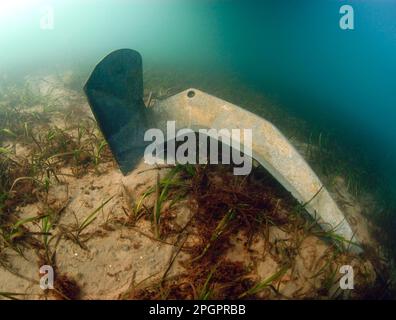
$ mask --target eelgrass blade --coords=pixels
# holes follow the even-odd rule
[[[112,196],[104,202],[90,214],[88,215],[80,225],[78,231],[78,235],[85,229],[94,221],[95,221],[97,217],[97,213],[109,202],[115,197],[113,196]]]
[[[240,295],[238,298],[242,298],[244,297],[253,295],[258,293],[266,288],[271,285],[271,283],[279,279],[286,273],[289,268],[289,266],[284,266],[277,272],[268,278],[260,282],[255,285],[250,289]]]

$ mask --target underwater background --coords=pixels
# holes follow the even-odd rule
[[[238,97],[243,95],[244,88],[258,92],[287,113],[304,120],[308,128],[293,128],[304,132],[307,138],[337,147],[336,156],[345,160],[349,166],[346,171],[355,173],[356,183],[378,196],[384,207],[374,218],[390,236],[389,241],[395,241],[396,215],[396,174],[396,87],[396,1],[389,0],[369,1],[304,0],[296,1],[275,0],[271,1],[203,0],[178,1],[174,0],[106,0],[8,1],[0,0],[0,79],[3,84],[34,73],[50,73],[55,70],[78,69],[83,76],[77,86],[81,88],[84,79],[100,59],[112,51],[121,48],[132,48],[142,53],[145,70],[177,74],[178,86],[204,88],[210,93],[211,82],[221,87],[220,79],[237,78],[237,85],[228,86],[224,98],[235,97],[231,102],[239,103]],[[342,30],[339,25],[340,16],[339,9],[345,3],[354,8],[354,30]],[[42,8],[49,5],[54,11],[54,28],[49,30],[41,29]],[[260,113],[260,106],[247,102],[255,112]],[[327,159],[331,166],[337,165],[333,158]]]

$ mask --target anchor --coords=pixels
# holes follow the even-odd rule
[[[165,132],[168,121],[175,121],[176,130],[187,128],[197,132],[202,128],[221,129],[244,129],[248,128],[252,130],[251,156],[267,170],[305,209],[326,232],[330,230],[347,241],[349,250],[360,253],[362,250],[357,239],[344,215],[318,177],[304,159],[278,129],[270,122],[238,106],[196,89],[192,88],[161,100],[156,99],[147,107],[144,102],[142,57],[138,52],[130,49],[122,49],[110,53],[95,67],[84,87],[91,109],[123,175],[128,174],[142,157],[147,146],[144,135],[149,128],[159,128]],[[243,145],[244,138],[237,142]]]

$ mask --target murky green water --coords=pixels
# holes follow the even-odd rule
[[[354,8],[354,30],[342,30],[339,25],[341,1],[330,0],[278,1],[249,1],[203,0],[199,1],[151,0],[111,1],[89,0],[31,1],[1,0],[0,5],[0,77],[4,85],[18,77],[30,74],[59,72],[70,68],[80,71],[83,79],[100,59],[113,50],[126,47],[138,50],[143,56],[147,86],[181,89],[191,86],[204,89],[267,117],[292,135],[320,145],[334,154],[326,159],[333,164],[327,170],[337,170],[333,160],[336,156],[349,166],[345,171],[353,172],[351,180],[381,197],[385,214],[378,214],[380,220],[392,230],[396,225],[396,219],[391,210],[396,207],[394,198],[396,151],[396,98],[395,93],[396,57],[396,1],[344,1]],[[285,120],[283,113],[296,117],[298,121],[291,123]],[[275,111],[267,106],[276,105]]]

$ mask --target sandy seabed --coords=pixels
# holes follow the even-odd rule
[[[360,200],[348,192],[344,177],[336,176],[329,190],[364,246],[365,252],[359,256],[340,249],[301,214],[295,214],[295,202],[262,170],[245,180],[232,176],[227,168],[209,168],[202,166],[179,168],[148,166],[142,160],[128,176],[122,176],[107,147],[98,143],[102,140],[84,96],[65,87],[69,73],[62,78],[50,76],[28,79],[32,91],[56,101],[56,108],[48,112],[45,106],[39,104],[23,109],[25,113],[48,114],[48,121],[33,123],[32,136],[59,130],[74,143],[89,141],[90,134],[95,134],[99,141],[91,154],[84,149],[76,159],[69,157],[67,145],[64,158],[46,154],[51,167],[57,169],[56,178],[50,174],[46,186],[24,178],[14,184],[2,213],[3,233],[0,252],[0,291],[5,298],[11,296],[24,299],[220,299],[226,298],[285,299],[306,299],[365,298],[376,294],[380,276],[384,268],[380,247],[371,234],[374,227],[362,213],[374,204],[369,195]],[[2,141],[2,147],[14,150],[7,156],[18,163],[29,162],[38,151],[33,139],[11,137]],[[55,271],[55,290],[41,290],[39,269],[42,264],[52,265]],[[354,290],[340,290],[339,281],[343,274],[339,272],[342,265],[352,265],[354,269]],[[292,141],[297,149],[306,157],[306,145],[302,141]],[[49,222],[48,235],[43,234],[45,216]],[[38,218],[18,226],[17,221],[33,217]],[[12,237],[4,236],[18,229],[20,233]],[[155,222],[155,212],[159,212],[159,221]],[[84,133],[82,127],[89,123]]]

